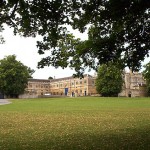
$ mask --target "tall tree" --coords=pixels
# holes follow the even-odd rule
[[[16,56],[15,55],[11,55],[4,58],[5,59],[0,60],[0,91],[7,96],[12,97],[18,97],[18,95],[23,93],[27,85],[28,79],[32,74],[34,71],[21,63],[21,62],[16,60]]]
[[[144,66],[145,70],[143,72],[144,79],[146,80],[147,91],[149,96],[150,96],[150,62],[148,63]]]
[[[12,0],[14,1],[1,0],[0,5],[0,27],[2,28],[4,24],[6,24],[14,28],[14,34],[18,33],[24,36],[35,36],[38,34],[43,36],[43,40],[37,42],[37,45],[39,54],[44,54],[45,51],[50,50],[50,56],[42,59],[38,65],[40,68],[51,65],[57,67],[61,66],[62,68],[68,67],[75,68],[79,75],[84,71],[85,67],[88,67],[96,69],[99,64],[104,64],[108,61],[115,61],[121,58],[124,63],[124,66],[127,66],[131,69],[135,70],[139,69],[144,58],[149,55],[150,40],[149,27],[150,26],[149,17],[150,5],[149,0],[73,0],[75,1],[67,0],[35,0]],[[79,39],[75,39],[73,35],[68,32],[66,25],[70,25],[73,29],[77,29],[81,32],[84,32],[88,26],[89,27],[88,36],[88,40],[82,41]]]
[[[120,93],[122,89],[123,81],[122,75],[122,71],[123,70],[119,69],[118,65],[116,65],[114,64],[109,62],[109,63],[101,65],[98,70],[97,78],[96,79],[96,86],[97,92],[103,96],[118,96],[118,93]]]

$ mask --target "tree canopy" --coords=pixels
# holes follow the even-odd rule
[[[48,79],[50,80],[54,78],[50,76]]]
[[[122,71],[119,66],[111,62],[107,63],[109,64],[104,64],[99,67],[97,76],[96,81],[96,88],[97,92],[103,96],[118,96],[118,93],[120,93],[122,89],[123,82]]]
[[[22,94],[27,86],[28,78],[32,78],[31,77],[33,73],[35,71],[31,69],[24,65],[19,61],[16,60],[16,56],[15,55],[11,55],[4,58],[5,59],[0,60],[0,91],[7,96],[12,97],[16,97],[20,94]]]
[[[145,70],[143,72],[144,79],[146,80],[147,92],[148,90],[149,97],[150,95],[150,62],[148,63],[144,66]]]
[[[84,69],[87,67],[95,69],[101,64],[104,64],[109,61],[114,61],[121,59],[124,64],[124,68],[126,66],[133,70],[139,69],[144,58],[149,55],[150,40],[149,27],[149,17],[150,5],[149,0],[54,0],[15,0],[11,1],[1,0],[0,5],[0,26],[2,31],[4,24],[6,24],[14,28],[14,34],[18,33],[24,36],[36,36],[37,34],[42,36],[44,40],[37,41],[38,53],[43,55],[48,50],[50,50],[50,55],[42,59],[38,64],[39,68],[51,65],[57,68],[60,66],[63,68],[68,67],[74,68],[79,75],[83,73]],[[74,29],[78,29],[83,34],[88,27],[88,40],[83,41],[74,37],[67,29],[68,24]]]

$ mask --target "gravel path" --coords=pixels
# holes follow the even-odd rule
[[[5,99],[0,99],[0,105],[10,104],[11,102],[9,100]]]

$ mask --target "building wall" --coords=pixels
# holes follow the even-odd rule
[[[78,78],[68,77],[56,79],[49,80],[33,79],[29,79],[27,88],[26,89],[25,93],[20,97],[25,98],[23,97],[31,98],[40,96],[45,95],[64,96],[88,96],[97,95],[95,84],[96,77],[91,76],[86,74],[82,79]],[[123,73],[124,83],[121,94],[120,92],[119,95],[119,96],[123,96],[127,97],[131,96],[132,97],[137,97],[146,96],[146,89],[145,84],[146,84],[142,76],[142,74],[138,73],[133,73],[129,72],[131,73]]]
[[[50,80],[38,79],[29,79],[28,82],[28,84],[24,94],[20,96],[23,97],[32,97],[30,98],[38,97],[40,95],[44,95],[50,93]]]
[[[133,72],[129,72],[131,73],[126,73],[123,75],[124,81],[124,83],[123,88],[121,93],[119,93],[119,96],[134,97],[142,97],[147,96],[146,89],[146,83],[141,73]]]
[[[95,80],[92,76],[86,75],[83,76],[85,77],[81,79],[79,78],[75,78],[71,77],[65,78],[55,79],[51,80],[50,87],[50,91],[52,95],[58,95],[75,96],[82,96],[91,95],[97,93],[95,87]]]

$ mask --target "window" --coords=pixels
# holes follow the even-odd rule
[[[32,88],[32,84],[29,84],[29,87]]]

